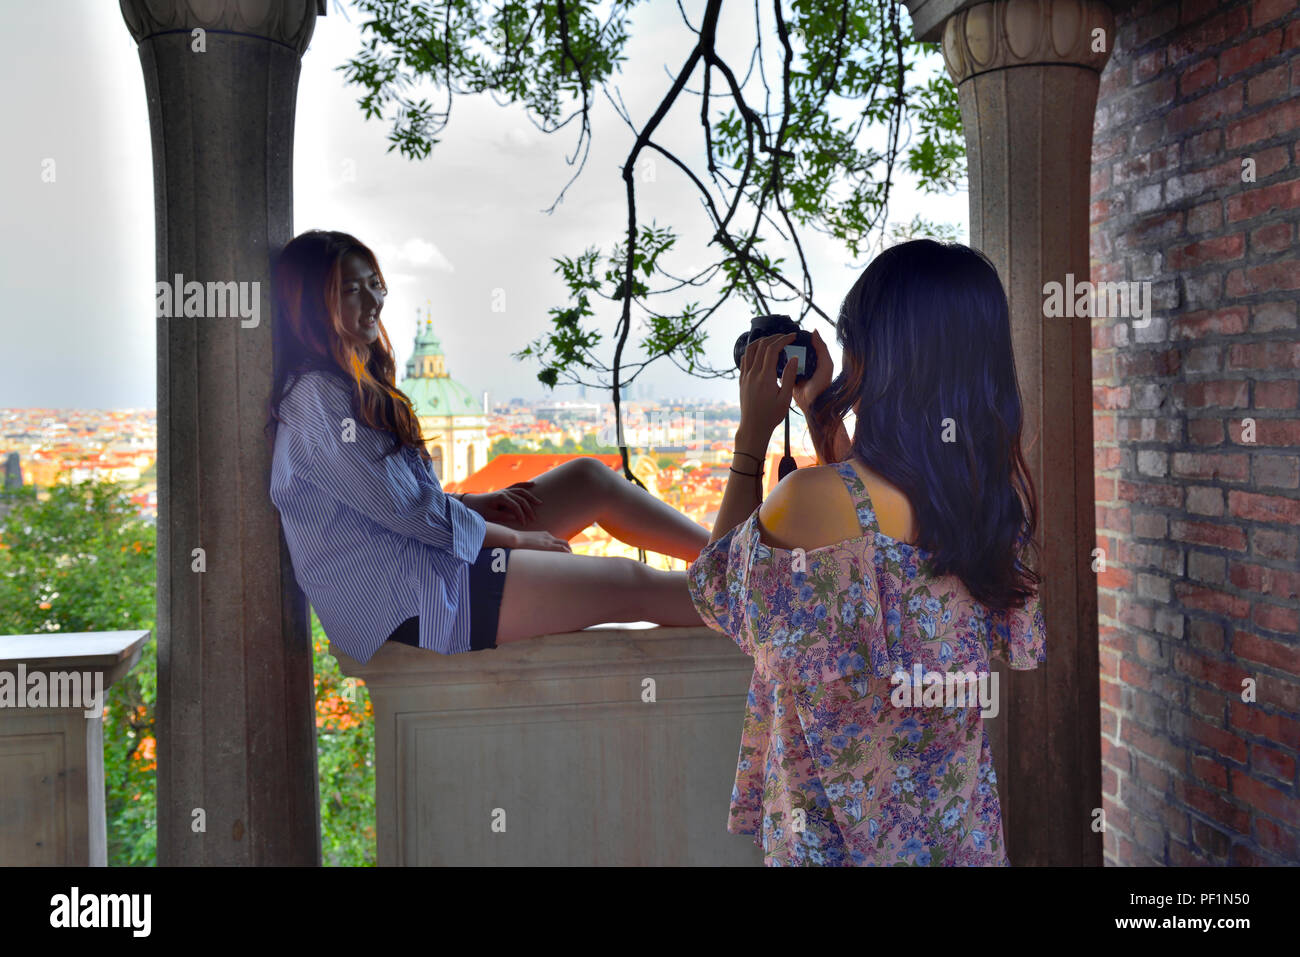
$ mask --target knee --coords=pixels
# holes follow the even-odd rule
[[[570,465],[583,483],[593,488],[607,488],[612,487],[612,480],[618,477],[616,473],[607,465],[598,459],[588,456],[571,460]]]

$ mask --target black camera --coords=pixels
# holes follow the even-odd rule
[[[787,358],[798,357],[797,384],[807,381],[816,370],[817,356],[811,333],[802,329],[787,315],[764,315],[751,319],[751,330],[737,338],[733,351],[734,361],[739,368],[745,352],[751,342],[773,335],[795,333],[796,339],[784,348],[777,358],[777,377],[781,377]]]

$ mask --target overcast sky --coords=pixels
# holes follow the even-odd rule
[[[417,310],[429,303],[451,374],[477,394],[487,389],[497,399],[546,396],[534,363],[509,357],[548,328],[547,308],[565,301],[551,258],[613,243],[626,216],[620,168],[632,141],[628,129],[601,99],[594,116],[594,144],[586,169],[553,215],[545,213],[573,171],[565,162],[576,141],[567,130],[549,137],[536,130],[519,109],[500,107],[487,98],[457,100],[443,140],[423,162],[386,152],[388,123],[364,120],[338,66],[360,49],[359,14],[332,1],[303,60],[295,138],[295,232],[315,227],[350,231],[376,250],[391,290],[383,315],[401,367],[411,350]],[[0,378],[0,407],[152,408],[156,404],[154,289],[155,240],[150,132],[138,52],[115,3],[98,0],[5,1],[7,29],[0,37],[0,75],[6,96],[6,146],[0,156],[3,189],[4,373]],[[634,119],[648,117],[691,43],[673,4],[656,2],[637,12],[619,89]],[[638,187],[639,219],[675,224],[685,239],[678,266],[707,264],[708,224],[691,190],[663,160]],[[832,316],[865,262],[852,263],[845,251],[805,231],[819,306]],[[895,190],[891,219],[906,223],[915,213],[967,229],[967,196],[923,197],[905,180]],[[736,380],[699,380],[662,360],[636,381],[650,381],[657,395],[734,399]],[[742,303],[716,314],[707,355],[716,367],[730,363],[731,344],[750,322]],[[662,139],[693,159],[699,138],[698,97],[680,104]],[[57,182],[41,183],[41,163],[48,157],[57,160]],[[608,303],[598,318],[609,342],[617,312]],[[576,386],[561,386],[550,395],[575,399]],[[492,309],[496,289],[504,291],[504,313]]]

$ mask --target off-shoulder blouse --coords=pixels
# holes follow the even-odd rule
[[[814,549],[783,549],[762,543],[757,513],[706,547],[688,570],[689,593],[706,624],[732,638],[754,661],[727,830],[754,835],[768,865],[1007,865],[993,760],[980,706],[938,705],[918,687],[910,697],[902,694],[919,676],[930,689],[959,675],[988,677],[991,654],[1000,655],[1014,671],[1032,669],[1045,660],[1045,625],[1036,594],[1022,609],[993,613],[973,598],[957,576],[932,574],[929,552],[882,534],[862,478],[847,461],[833,466],[847,484],[861,525],[860,537]]]

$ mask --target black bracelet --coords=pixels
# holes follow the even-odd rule
[[[730,471],[734,472],[737,474],[754,477],[760,476],[762,472],[749,473],[738,470],[731,466]]]
[[[749,453],[744,452],[739,450],[733,450],[733,455],[743,455],[752,459],[757,462],[761,464],[763,460]]]

